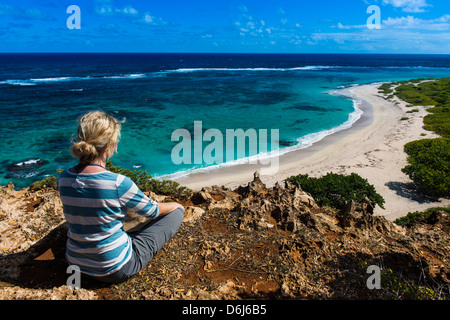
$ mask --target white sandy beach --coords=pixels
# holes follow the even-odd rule
[[[279,156],[279,169],[277,173],[272,175],[261,175],[261,179],[269,187],[273,186],[277,181],[281,183],[288,177],[299,174],[308,174],[312,176],[320,176],[330,172],[348,174],[354,172],[367,179],[385,199],[385,211],[377,206],[375,214],[384,215],[387,219],[392,220],[405,215],[409,212],[420,211],[430,207],[448,205],[450,201],[446,200],[438,201],[420,198],[414,191],[414,186],[410,179],[400,170],[407,165],[407,156],[403,149],[407,142],[425,138],[420,134],[427,133],[426,139],[436,136],[432,133],[423,129],[423,118],[427,113],[423,107],[418,107],[421,112],[411,113],[405,113],[408,109],[403,101],[396,104],[383,98],[378,92],[379,83],[345,89],[344,94],[352,96],[362,101],[360,107],[364,112],[361,118],[349,129],[341,131],[326,137],[309,148],[293,151]],[[216,185],[234,188],[240,185],[245,185],[252,180],[254,171],[261,171],[261,164],[244,164],[219,169],[207,172],[199,172],[177,180],[180,183],[193,189],[200,189],[206,186]],[[399,120],[405,116],[410,120]]]

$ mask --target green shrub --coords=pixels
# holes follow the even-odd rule
[[[418,112],[421,110],[417,109],[411,109],[413,110],[409,110],[405,113],[411,113]]]
[[[432,212],[421,212],[418,211],[414,212],[409,212],[406,216],[399,218],[394,221],[394,223],[400,226],[408,226],[412,224],[413,222],[423,218],[425,219],[429,217],[431,213]]]
[[[395,296],[400,299],[409,300],[438,300],[443,299],[440,294],[439,288],[434,288],[424,285],[420,285],[417,283],[411,281],[407,281],[403,276],[402,278],[402,272],[396,272],[389,268],[385,269],[382,269],[380,277],[381,281],[381,287]]]
[[[322,206],[326,205],[338,209],[342,209],[346,204],[352,200],[356,202],[361,202],[366,196],[384,209],[384,200],[382,196],[377,193],[373,185],[369,184],[367,180],[355,173],[347,176],[333,173],[329,173],[323,177],[317,178],[310,177],[306,174],[302,174],[290,177],[286,180],[291,183],[298,185],[305,191],[311,194],[316,201],[318,205]]]
[[[408,226],[410,225],[417,220],[426,219],[433,213],[438,210],[446,212],[448,214],[450,214],[450,208],[440,207],[436,207],[438,208],[430,208],[422,212],[417,211],[415,212],[409,212],[406,216],[399,218],[394,221],[395,224],[402,226]]]
[[[386,95],[389,94],[393,93],[393,90],[391,88],[391,84],[389,83],[385,83],[383,84],[378,88],[378,92]]]
[[[153,192],[157,194],[175,197],[176,198],[183,198],[188,196],[193,192],[188,187],[182,186],[178,183],[174,181],[168,180],[158,180],[153,178],[149,172],[140,170],[133,170],[125,169],[119,166],[114,166],[110,160],[106,164],[106,169],[114,173],[121,174],[128,177],[136,184],[138,188],[144,192]]]
[[[407,120],[409,120],[409,117],[402,117],[400,120],[402,121]]]
[[[408,156],[408,165],[401,170],[411,178],[425,193],[436,196],[441,196],[446,197],[450,196],[450,140],[442,138],[436,139],[425,139],[411,142],[405,145],[404,149]]]
[[[52,175],[51,175],[42,180],[34,182],[30,187],[31,192],[32,191],[35,191],[43,189],[50,188],[57,189],[58,187],[58,179],[56,176]]]
[[[427,130],[432,131],[439,135],[443,137],[450,138],[450,105],[439,105],[435,107],[427,109],[429,113],[424,119],[424,128]],[[450,101],[450,96],[449,99]]]
[[[419,85],[417,86],[408,84],[404,84],[396,87],[396,91],[395,95],[399,98],[411,104],[416,105],[428,106],[429,105],[435,105],[437,101],[435,101],[427,95],[423,93],[423,91]]]

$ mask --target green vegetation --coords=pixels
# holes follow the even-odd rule
[[[410,83],[399,85],[395,90],[395,95],[409,104],[412,105],[435,106],[426,110],[430,113],[424,119],[424,127],[426,130],[433,131],[443,137],[450,138],[450,78],[441,78],[443,79],[429,80],[415,85],[409,84],[415,81],[416,82],[424,79],[411,80]]]
[[[391,83],[390,86],[396,86],[393,94],[407,103],[407,107],[411,107],[415,105],[430,106],[435,106],[426,109],[429,113],[424,119],[424,129],[435,132],[443,138],[419,140],[411,142],[405,145],[405,151],[408,155],[408,159],[409,165],[402,170],[407,175],[421,188],[424,193],[436,196],[450,197],[450,78],[443,78],[441,79],[414,79],[414,80]],[[406,113],[418,112],[420,109],[412,109]],[[400,120],[408,120],[408,117],[404,117]]]
[[[183,198],[188,196],[193,192],[189,188],[182,186],[178,183],[174,181],[170,180],[159,180],[155,179],[151,176],[149,172],[140,170],[133,170],[125,169],[119,166],[114,166],[110,160],[106,164],[106,169],[114,173],[121,174],[130,178],[138,187],[138,188],[144,192],[153,192],[157,194],[162,195],[170,196],[178,198]]]
[[[380,281],[381,291],[385,299],[417,300],[447,300],[447,290],[443,290],[447,285],[441,286],[435,283],[423,281],[422,275],[425,271],[421,263],[418,263],[415,267],[415,271],[406,272],[403,270],[398,270],[398,267],[393,269],[380,266]],[[361,261],[360,275],[365,278],[367,275],[367,268],[371,265],[377,265],[377,261]]]
[[[424,128],[427,130],[432,131],[445,138],[450,138],[450,103],[447,105],[440,105],[426,110],[431,113],[424,117]],[[450,101],[450,96],[449,98]],[[450,91],[449,94],[450,95]]]
[[[295,176],[289,177],[286,181],[300,186],[305,191],[311,194],[316,201],[318,205],[322,206],[326,205],[338,209],[343,208],[346,204],[352,200],[356,202],[361,202],[366,196],[384,209],[384,200],[382,196],[377,193],[373,185],[369,184],[367,180],[355,173],[347,176],[341,174],[330,173],[320,178],[316,178],[310,177],[306,174],[302,174]]]
[[[450,139],[439,139],[425,139],[411,142],[405,145],[405,152],[409,155],[408,160],[409,164],[401,170],[406,174],[426,193],[435,196],[450,197]]]
[[[378,92],[381,93],[385,94],[385,95],[393,93],[393,89],[391,89],[392,84],[388,83],[385,83],[383,84],[379,87]]]
[[[395,95],[399,98],[411,104],[416,105],[428,106],[435,105],[436,102],[430,97],[424,94],[423,93],[423,89],[418,85],[403,84],[395,88]]]
[[[433,213],[437,211],[443,211],[447,213],[448,214],[450,214],[450,208],[441,207],[437,207],[435,208],[430,208],[422,212],[417,211],[415,212],[409,212],[406,216],[399,218],[394,221],[394,223],[400,226],[409,226],[414,222],[420,220],[426,219]]]
[[[30,187],[30,188],[31,191],[35,191],[43,189],[50,188],[57,189],[58,185],[58,181],[57,183],[58,178],[56,176],[52,175],[51,175],[42,180],[34,182]]]
[[[412,282],[408,281],[403,277],[401,272],[395,272],[389,268],[387,269],[382,269],[380,275],[381,283],[381,287],[392,294],[398,299],[413,300],[439,300],[441,299],[439,290],[434,290],[427,286],[421,286]]]

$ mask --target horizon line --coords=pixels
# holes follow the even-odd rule
[[[76,51],[68,52],[52,51],[46,52],[42,51],[30,52],[23,52],[19,51],[15,52],[11,51],[12,52],[0,52],[0,54],[245,54],[276,55],[450,55],[450,53],[340,53],[336,52],[332,53],[315,52],[308,53],[308,52],[301,53],[283,52],[274,52],[270,53],[264,52],[180,52],[166,52],[162,51],[158,52],[149,52],[111,51],[92,51],[74,52]]]

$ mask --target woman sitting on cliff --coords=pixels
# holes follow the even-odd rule
[[[122,282],[140,271],[176,232],[181,225],[184,215],[184,209],[179,203],[158,203],[150,199],[127,177],[107,171],[105,167],[107,158],[111,157],[117,149],[120,137],[121,123],[114,118],[100,111],[95,111],[82,116],[78,128],[78,141],[73,144],[71,152],[74,157],[79,158],[79,164],[63,172],[59,180],[59,190],[63,206],[63,211],[69,227],[66,254],[66,258],[69,264],[78,266],[83,273],[109,283]],[[123,223],[128,209],[150,219],[148,224],[138,231],[130,233],[124,232]]]

